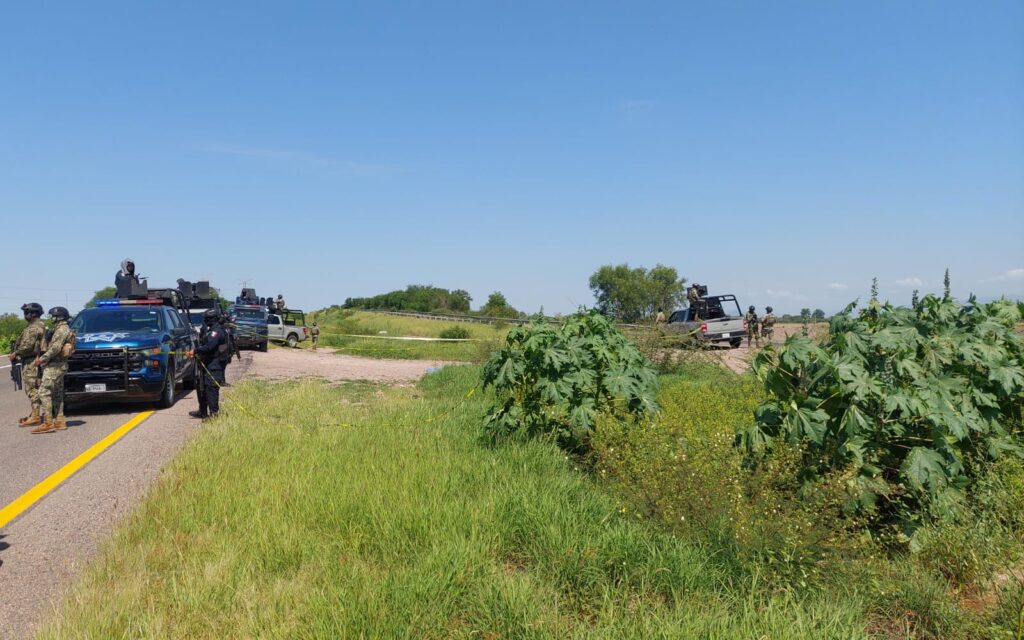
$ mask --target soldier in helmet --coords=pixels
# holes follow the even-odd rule
[[[68,310],[63,307],[54,307],[47,312],[54,324],[47,338],[45,350],[36,360],[42,371],[39,396],[41,407],[42,423],[32,430],[32,434],[41,434],[67,429],[64,413],[64,380],[67,369],[67,362],[74,348],[75,335],[68,324],[70,317]]]
[[[747,345],[750,349],[753,341],[760,348],[760,323],[754,305],[750,305],[747,312],[744,317],[747,331]]]
[[[317,350],[320,331],[316,322],[315,321],[310,329],[310,334],[312,342],[312,349]]]
[[[200,342],[196,349],[197,366],[201,376],[200,381],[203,391],[199,396],[199,409],[189,413],[193,417],[203,419],[216,416],[219,411],[219,388],[225,383],[224,362],[230,355],[229,344],[225,329],[220,323],[220,312],[215,309],[209,309],[204,312],[204,326],[200,334]]]
[[[767,306],[765,315],[761,320],[762,336],[764,339],[766,344],[772,344],[774,332],[774,325],[776,322],[776,318],[773,313],[773,309],[771,306]]]
[[[276,310],[279,314],[284,312],[286,308],[284,299],[282,294],[278,294],[275,302],[275,306]]]
[[[22,367],[22,384],[30,402],[31,412],[29,416],[19,419],[19,427],[34,427],[42,424],[39,395],[41,372],[36,360],[43,352],[46,329],[41,317],[43,313],[43,307],[38,303],[33,302],[25,304],[21,308],[28,324],[19,337],[9,358],[13,364],[16,360],[20,360]]]

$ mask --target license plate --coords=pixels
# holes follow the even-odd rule
[[[723,333],[722,336],[724,338],[729,338],[731,334],[729,333]]]
[[[106,392],[108,386],[104,383],[99,383],[95,384],[86,384],[84,388],[86,393],[102,392]]]

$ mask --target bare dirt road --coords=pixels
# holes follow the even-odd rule
[[[62,593],[122,517],[128,514],[160,472],[202,424],[187,414],[197,406],[192,393],[181,395],[174,407],[156,412],[17,517],[0,529],[0,639],[15,640],[30,637],[34,625],[61,601]],[[2,376],[0,388],[0,510],[8,507],[90,447],[151,407],[135,405],[108,405],[70,414],[68,431],[34,436],[16,425],[17,418],[27,413],[28,400]],[[242,363],[233,363],[228,369],[229,383],[248,376],[276,379],[312,376],[333,380],[369,380],[379,382],[399,382],[419,379],[428,368],[442,365],[438,362],[379,360],[287,349],[273,349],[267,353],[245,352]]]

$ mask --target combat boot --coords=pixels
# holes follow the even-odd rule
[[[45,418],[42,423],[31,431],[32,434],[41,434],[50,433],[56,430],[55,424],[53,419]]]
[[[44,422],[42,421],[39,410],[33,410],[31,415],[19,421],[19,427],[32,427],[40,425]]]
[[[60,416],[53,420],[54,430],[66,430],[67,426],[66,421],[64,416]]]

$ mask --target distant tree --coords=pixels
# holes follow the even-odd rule
[[[874,302],[878,302],[878,296],[879,292],[878,281],[877,276],[872,279],[871,293],[870,291],[870,301]]]
[[[812,315],[810,308],[802,308],[800,314],[801,318],[805,318],[810,319]]]
[[[501,292],[497,291],[490,294],[485,305],[480,310],[480,314],[487,317],[508,318],[516,318],[520,316],[520,312],[510,305],[504,295]]]
[[[949,300],[951,297],[951,284],[949,270],[947,267],[945,271],[943,283],[944,285],[944,300]]]
[[[914,289],[912,293],[912,297],[911,304],[912,308],[917,308],[920,302],[919,295],[919,289]]]
[[[448,303],[447,308],[460,313],[469,313],[472,298],[468,291],[458,289],[451,292]]]
[[[116,297],[117,290],[116,287],[110,286],[112,287],[106,287],[96,291],[91,299],[85,304],[85,308],[95,307],[98,300],[111,299]]]
[[[815,309],[811,315],[811,316],[815,322],[820,322],[825,320],[825,312],[821,309]]]
[[[429,285],[408,285],[405,290],[397,290],[367,298],[346,298],[343,307],[349,309],[381,310],[427,312],[436,311],[460,313],[468,313],[472,298],[467,291],[459,289],[453,291]]]
[[[653,315],[659,308],[670,311],[677,307],[685,297],[685,278],[680,278],[676,269],[659,264],[649,270],[643,267],[631,268],[624,263],[619,265],[603,265],[590,277],[589,284],[597,302],[597,307],[603,312],[623,322],[638,322]]]
[[[802,308],[800,316],[801,315],[802,335],[807,336],[809,335],[809,325],[811,317],[811,310],[808,308]]]

